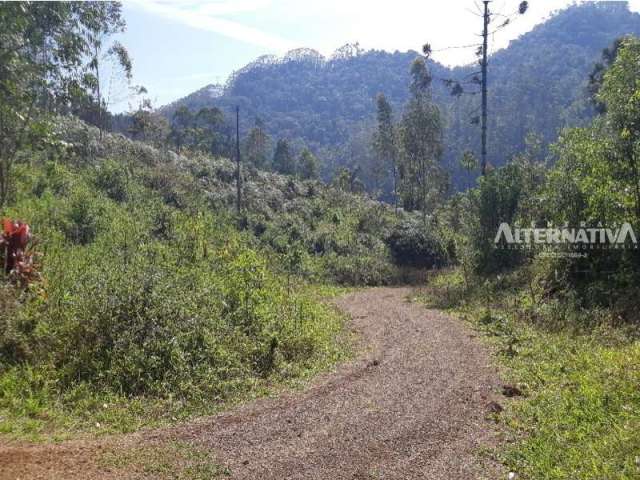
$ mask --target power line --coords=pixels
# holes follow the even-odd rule
[[[437,49],[433,49],[432,52],[437,52],[450,50],[455,49],[461,49],[468,48],[477,47],[481,45],[481,43],[475,43],[473,44],[464,45],[456,46],[450,46]]]

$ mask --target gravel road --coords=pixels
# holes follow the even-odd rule
[[[124,437],[88,443],[76,441],[54,445],[0,445],[0,479],[56,479],[123,478],[123,472],[103,471],[95,458],[105,442],[119,442],[138,445],[173,440],[190,442],[213,453],[231,474],[225,478],[256,480],[281,479],[461,479],[498,478],[499,467],[478,452],[498,441],[495,426],[488,418],[488,404],[498,398],[499,379],[488,353],[469,328],[460,321],[406,300],[411,293],[410,288],[374,288],[353,293],[336,300],[337,305],[352,316],[352,328],[358,335],[361,351],[356,359],[341,366],[334,372],[319,376],[306,390],[258,400],[224,413],[168,428],[144,431]]]

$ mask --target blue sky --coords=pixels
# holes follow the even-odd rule
[[[444,47],[476,43],[482,26],[480,18],[475,15],[481,2],[477,0],[396,0],[392,2],[377,0],[224,0],[198,1],[150,0],[125,0],[122,5],[128,28],[121,40],[129,50],[134,62],[134,83],[145,85],[155,106],[161,106],[194,91],[209,83],[223,83],[230,73],[264,54],[282,55],[288,50],[300,47],[314,48],[326,56],[346,42],[359,42],[363,48],[373,48],[391,51],[418,50],[428,40],[436,50]],[[509,42],[549,16],[552,12],[574,2],[570,0],[530,0],[530,10],[492,38],[492,50],[505,47]],[[473,48],[445,50],[433,54],[436,59],[450,66],[473,62]],[[511,13],[517,9],[519,0],[496,0],[491,3],[493,11]],[[110,107],[115,111],[128,110],[130,101],[124,100]],[[631,1],[632,10],[638,11],[640,0]]]

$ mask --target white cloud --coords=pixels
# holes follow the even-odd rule
[[[220,0],[213,2],[207,2],[196,7],[199,14],[216,15],[237,14],[239,13],[252,12],[264,9],[269,7],[273,4],[271,0]]]
[[[268,0],[225,0],[207,3],[195,2],[179,2],[156,0],[130,0],[135,4],[150,12],[174,21],[179,22],[196,29],[214,32],[247,43],[264,47],[280,53],[292,48],[294,44],[283,37],[266,33],[256,28],[250,27],[237,22],[221,18],[217,15],[239,14],[249,12],[269,7],[272,3]]]
[[[264,53],[281,54],[290,49],[304,46],[316,49],[329,56],[335,49],[348,42],[359,42],[364,49],[372,48],[386,50],[420,50],[424,43],[431,42],[435,59],[447,65],[460,65],[476,61],[473,46],[468,48],[448,48],[463,45],[479,44],[482,21],[478,14],[482,7],[482,0],[453,0],[428,2],[424,0],[395,0],[391,3],[387,0],[222,0],[208,1],[150,0],[130,0],[150,12],[197,29],[214,32],[230,38],[261,47]],[[526,15],[515,16],[511,24],[490,37],[490,52],[506,47],[510,41],[542,22],[553,12],[571,4],[575,0],[532,0]],[[491,11],[510,14],[516,11],[521,0],[493,0],[490,4]],[[637,11],[640,7],[640,0],[630,0],[631,9]],[[500,23],[501,17],[495,17],[495,27]]]

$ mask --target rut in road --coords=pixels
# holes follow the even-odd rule
[[[275,398],[261,399],[225,413],[169,428],[138,432],[121,440],[137,445],[170,440],[187,441],[212,451],[234,479],[463,479],[496,478],[498,466],[478,454],[481,448],[494,445],[497,440],[495,426],[487,417],[487,404],[493,400],[499,384],[497,372],[486,350],[463,323],[444,314],[407,301],[409,288],[376,288],[353,293],[337,300],[337,305],[352,316],[352,328],[358,333],[363,350],[356,360],[340,366],[336,372],[320,376],[305,392],[290,392]],[[22,478],[109,478],[113,472],[100,471],[97,463],[86,459],[96,452],[96,445],[84,446],[73,442],[67,445],[0,448],[0,478],[13,466]]]

